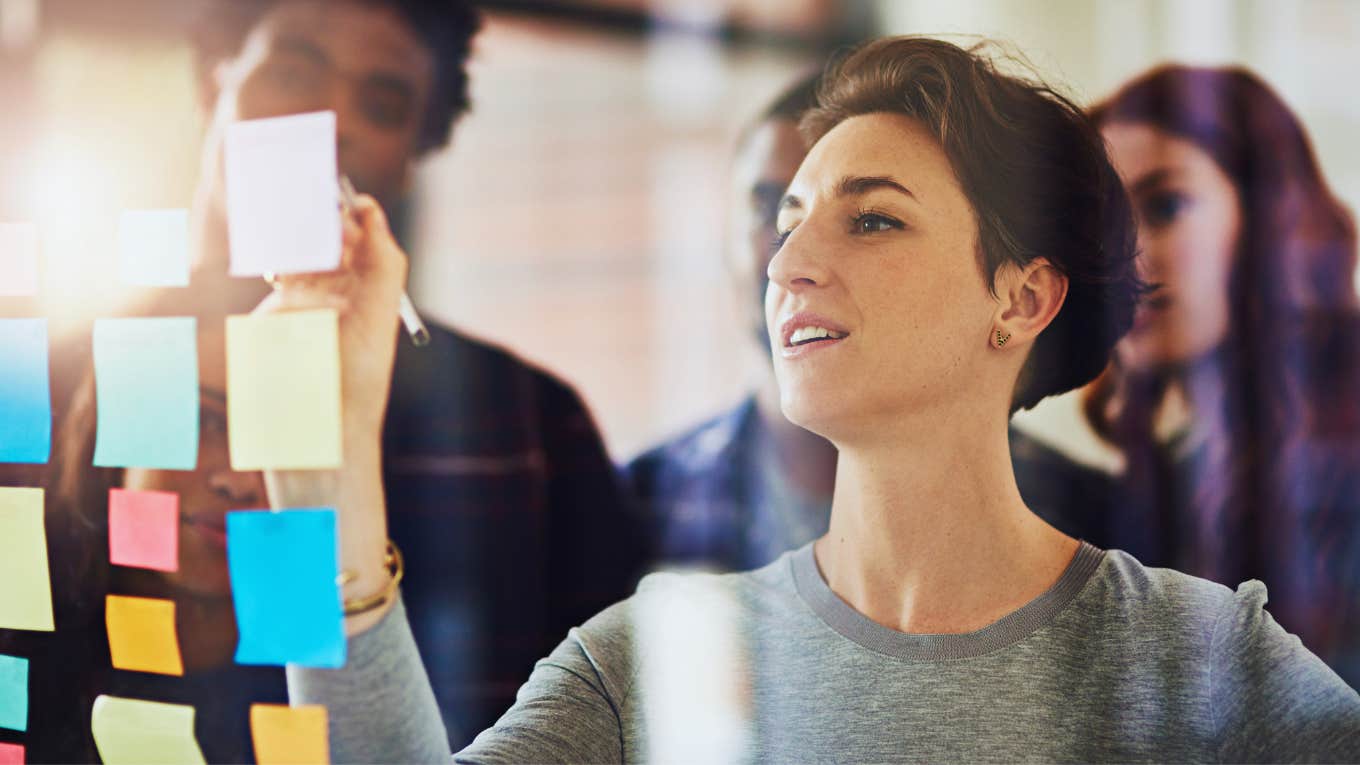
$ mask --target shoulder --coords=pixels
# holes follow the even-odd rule
[[[1146,567],[1130,554],[1118,549],[1106,550],[1104,561],[1093,577],[1108,607],[1125,617],[1138,621],[1160,620],[1173,624],[1182,624],[1211,632],[1220,615],[1232,605],[1234,592],[1223,585],[1166,568]],[[1252,581],[1243,586],[1264,588],[1260,582]]]
[[[624,468],[624,472],[638,485],[639,491],[645,494],[649,485],[659,479],[676,480],[691,476],[711,477],[713,469],[729,460],[751,415],[753,403],[749,398],[737,406],[655,446],[632,458]]]
[[[511,378],[518,378],[543,387],[565,390],[570,390],[570,386],[553,374],[502,346],[429,321],[427,327],[431,336],[430,343],[417,349],[404,339],[398,346],[397,375],[408,377],[435,374],[446,382],[455,374],[495,385]]]

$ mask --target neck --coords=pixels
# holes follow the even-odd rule
[[[789,422],[780,409],[777,383],[771,375],[757,391],[755,405],[762,432],[772,446],[782,469],[782,473],[798,492],[812,500],[830,504],[836,479],[837,465],[837,451],[834,445],[826,439]]]
[[[238,633],[231,600],[227,598],[202,599],[181,597],[176,599],[176,626],[186,671],[212,670],[232,662],[238,638]]]
[[[959,404],[953,411],[920,417],[882,417],[901,424],[866,444],[842,444],[829,532],[815,544],[816,559],[832,590],[859,612],[885,626],[905,632],[958,633],[979,630],[1039,596],[1059,578],[1079,544],[1046,524],[1025,507],[1015,483],[1002,410]]]

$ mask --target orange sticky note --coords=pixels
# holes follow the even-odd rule
[[[261,765],[315,765],[330,762],[328,740],[326,707],[317,705],[293,706],[254,704],[250,710],[251,730],[257,762]]]
[[[179,496],[172,492],[130,490],[115,488],[109,491],[109,521],[110,561],[116,565],[146,568],[164,571],[177,571],[178,565]]]
[[[25,761],[25,747],[17,744],[4,743],[0,743],[0,765],[24,765]]]
[[[175,628],[175,603],[169,600],[109,595],[106,600],[106,619],[112,662],[115,668],[179,676],[183,675],[183,665]]]

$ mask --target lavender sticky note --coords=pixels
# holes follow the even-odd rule
[[[345,664],[346,648],[340,592],[336,580],[339,572],[335,511],[327,508],[274,511],[244,511],[227,513],[227,554],[232,592],[239,633],[236,661],[242,664],[275,665],[293,664],[321,668],[339,668]]]
[[[231,275],[255,277],[267,272],[283,274],[334,270],[340,264],[341,246],[335,115],[332,111],[236,122],[227,126],[224,144],[225,176]]]
[[[46,463],[49,457],[51,441],[51,414],[49,384],[47,320],[43,319],[0,319],[0,463]]]
[[[104,467],[134,467],[193,470],[197,463],[199,403],[196,331],[196,319],[187,317],[97,319],[94,325],[93,340],[97,404],[97,426],[94,465]]]

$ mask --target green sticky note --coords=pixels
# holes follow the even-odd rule
[[[28,712],[28,684],[29,664],[28,659],[0,654],[0,727],[23,731],[27,730]]]
[[[105,765],[198,765],[206,762],[194,734],[195,711],[192,706],[137,700],[101,695],[94,702],[91,727],[100,758]]]
[[[97,427],[94,465],[102,467],[133,467],[192,470],[197,464],[199,409],[196,320],[190,317],[97,319],[94,325],[93,338],[97,403]]]
[[[231,316],[226,319],[228,434],[231,468],[240,471],[279,469],[333,469],[341,467],[340,355],[337,312],[327,309],[264,315]]]
[[[43,490],[35,488],[0,488],[0,629],[17,629],[53,632],[54,626],[43,510],[44,504]]]

